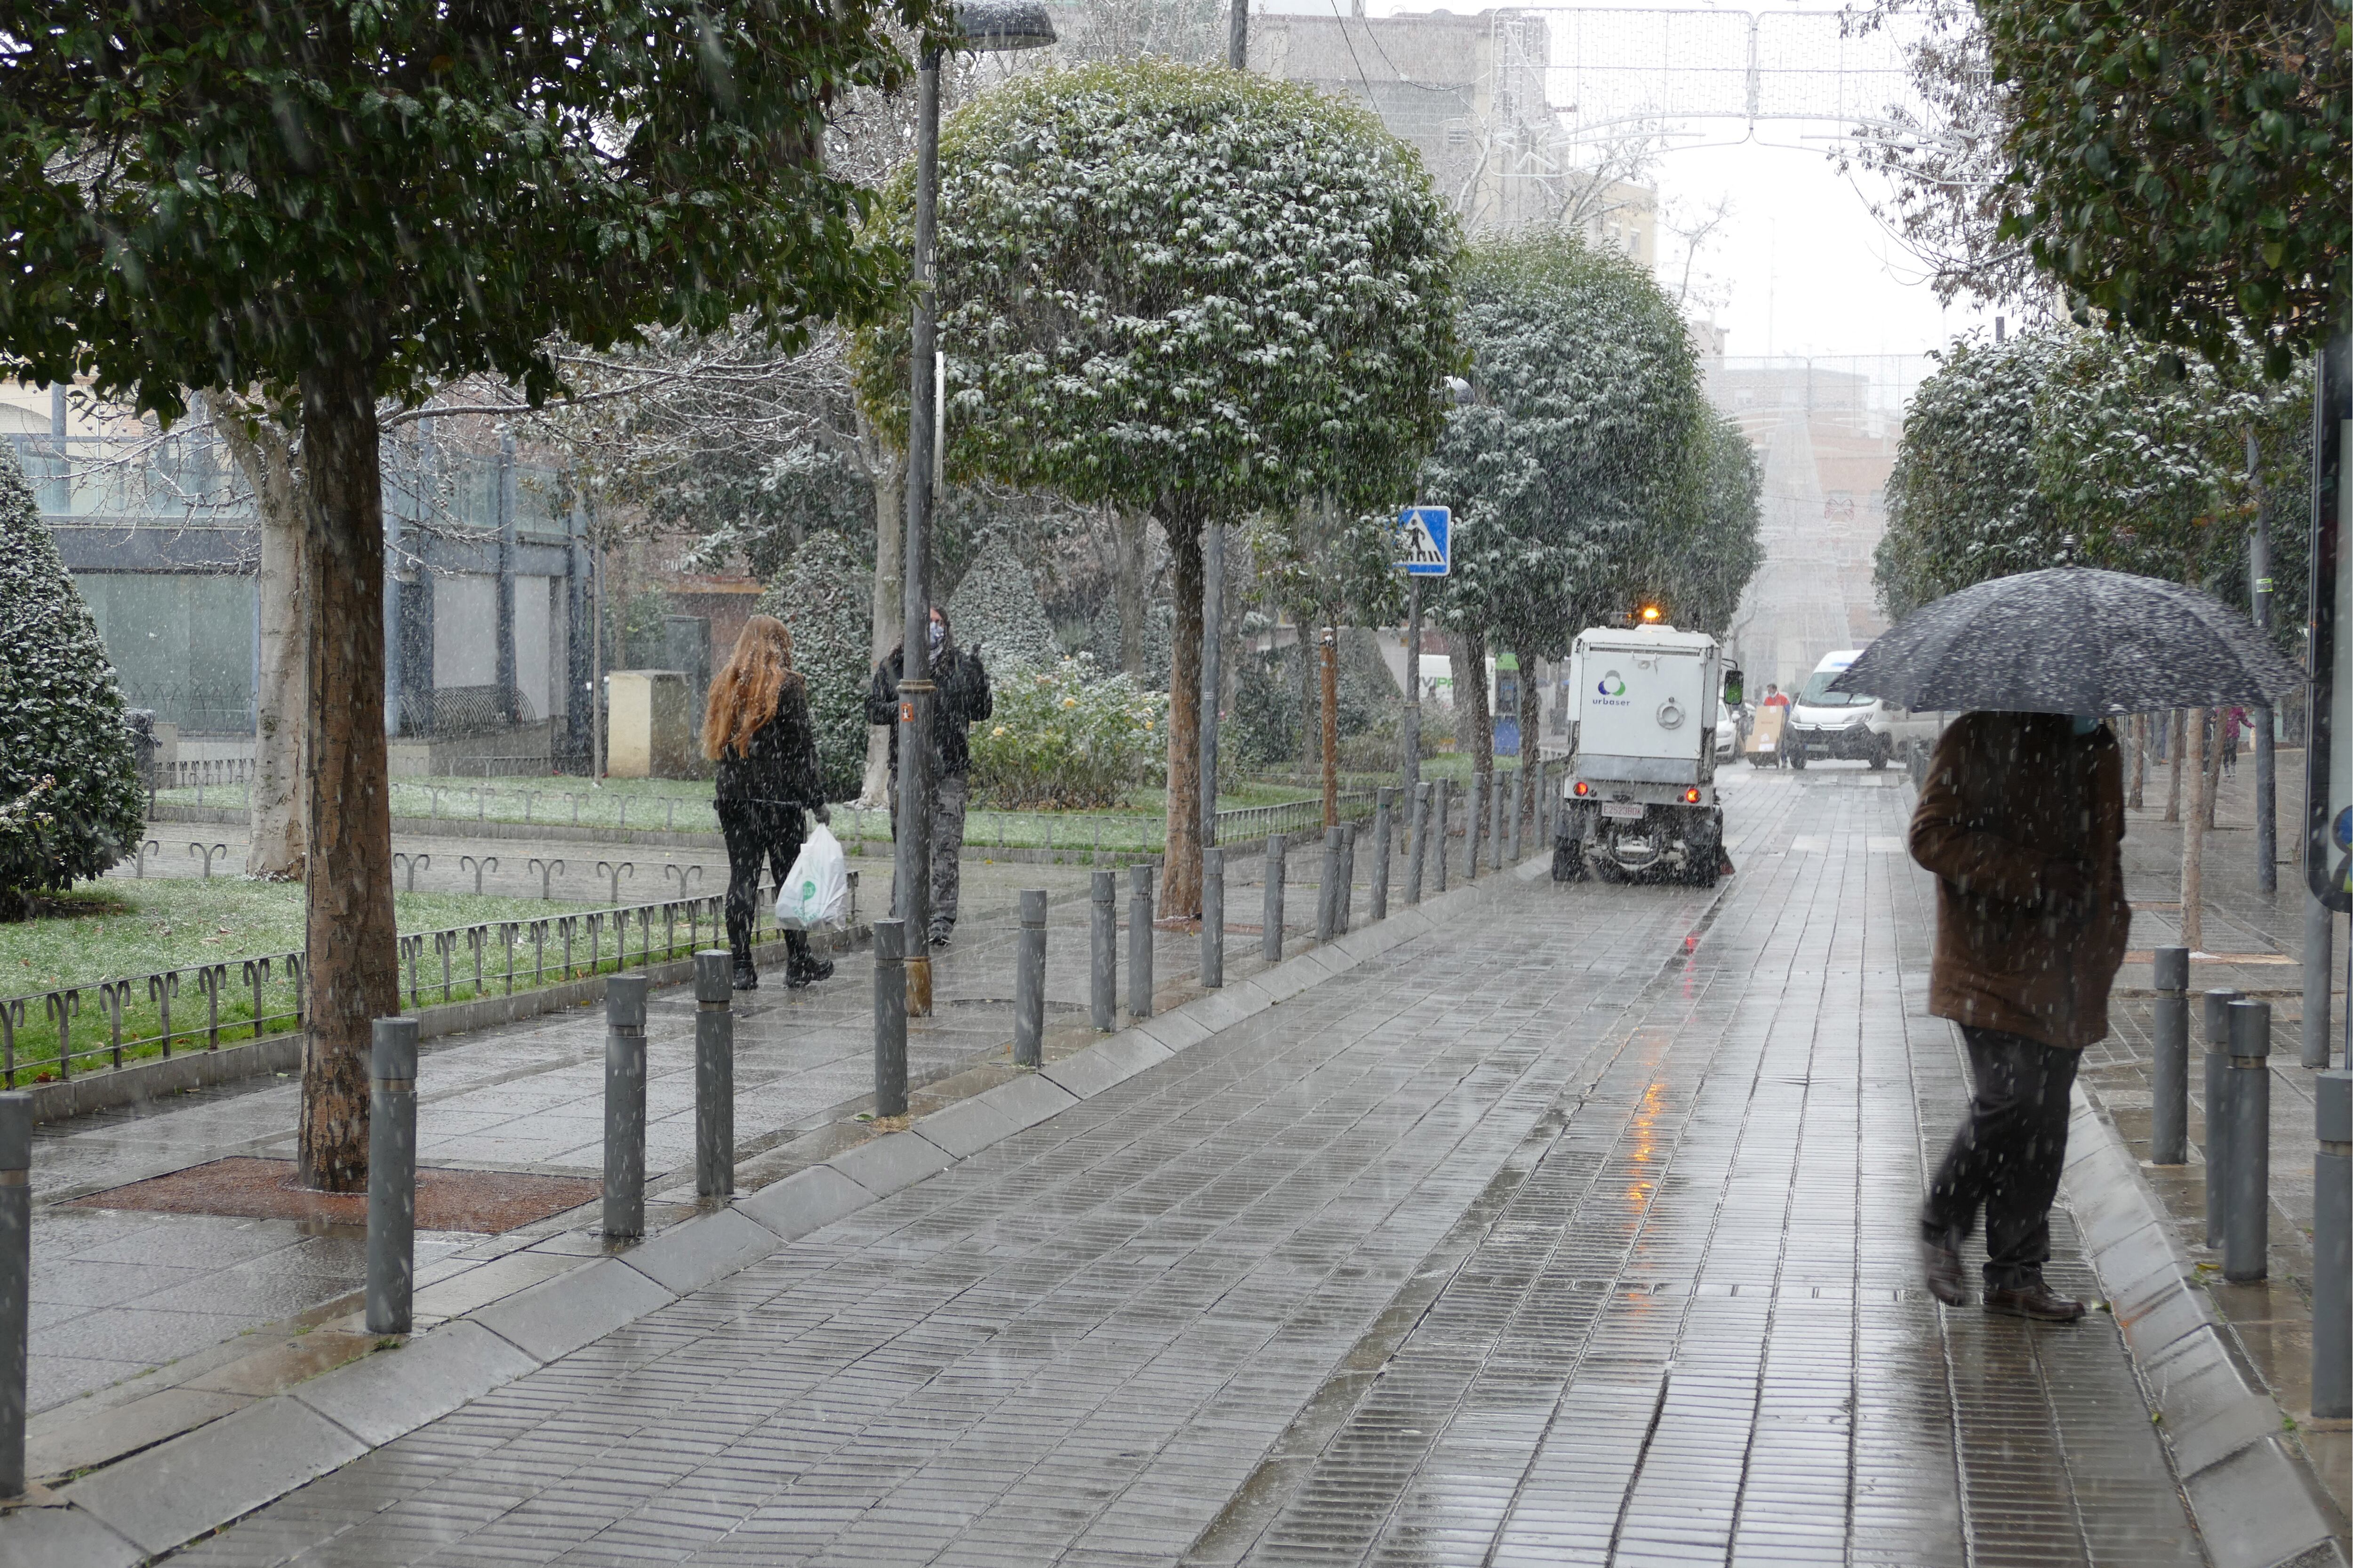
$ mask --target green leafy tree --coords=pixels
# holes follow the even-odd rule
[[[2274,380],[2289,375],[2296,349],[2316,346],[2344,317],[2349,285],[2348,208],[2353,198],[2353,18],[2343,5],[2123,0],[1980,0],[1994,78],[2004,88],[2010,184],[2017,189],[2000,232],[2025,238],[2036,263],[2077,300],[2140,337],[2228,362],[2252,341]]]
[[[2198,583],[2236,605],[2247,605],[2246,539],[2259,506],[2268,501],[2275,520],[2300,520],[2308,496],[2310,375],[2272,383],[2242,357],[2222,367],[2125,338],[2064,328],[1994,343],[1960,343],[1915,394],[1886,490],[1889,524],[1876,552],[1876,577],[1883,603],[1894,617],[1976,582],[2069,562]],[[2291,650],[2303,609],[2302,528],[2274,527],[2274,632]],[[2246,457],[2250,435],[2257,451],[2252,473]]]
[[[902,69],[883,25],[928,26],[930,0],[717,0],[690,8],[645,0],[527,0],[490,8],[385,0],[219,6],[129,0],[0,0],[0,353],[10,371],[42,383],[78,377],[170,421],[193,390],[258,388],[299,408],[311,626],[307,1025],[300,1168],[306,1182],[348,1191],[364,1181],[369,1021],[398,1011],[383,712],[383,539],[378,412],[456,374],[494,371],[538,403],[559,387],[552,335],[595,350],[638,340],[649,323],[707,334],[743,320],[787,348],[812,317],[875,310],[891,297],[897,269],[860,225],[862,198],[816,159],[830,100]]]
[[[1419,499],[1453,509],[1452,568],[1433,607],[1460,636],[1472,666],[1456,669],[1457,689],[1468,701],[1475,766],[1492,768],[1492,733],[1484,675],[1489,639],[1517,652],[1523,665],[1562,656],[1577,629],[1623,614],[1672,587],[1704,518],[1710,425],[1684,320],[1644,268],[1567,234],[1543,234],[1482,243],[1466,251],[1461,275],[1461,335],[1470,355],[1471,402],[1456,408],[1422,470]],[[1523,732],[1534,734],[1538,683],[1523,681]]]
[[[1456,227],[1413,153],[1363,110],[1307,88],[1221,68],[1136,60],[1039,72],[981,96],[943,126],[939,205],[940,341],[946,359],[948,468],[1157,517],[1169,542],[1175,616],[1170,688],[1168,827],[1162,903],[1172,911],[1198,908],[1198,740],[1203,526],[1326,496],[1349,514],[1395,507],[1406,494],[1445,412],[1439,383],[1455,361],[1451,283]],[[904,433],[905,329],[892,322],[860,343],[860,391],[879,428]],[[911,223],[913,176],[904,172],[885,192],[885,224],[897,235]]]
[[[123,700],[94,621],[67,572],[15,458],[0,446],[0,919],[22,912],[27,895],[100,876],[137,842],[144,827],[142,792],[127,732]]]

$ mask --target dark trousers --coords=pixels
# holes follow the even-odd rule
[[[2066,1147],[2072,1088],[2081,1053],[2001,1031],[1963,1026],[1975,1088],[1968,1110],[1930,1184],[1922,1215],[1925,1234],[1956,1246],[1972,1231],[1980,1206],[1985,1212],[1988,1257],[1984,1272],[1989,1289],[2018,1288],[2034,1283],[2050,1254],[2048,1215],[2060,1181]]]
[[[755,801],[721,800],[715,804],[729,858],[730,873],[724,908],[729,946],[738,970],[753,967],[752,948],[761,896],[760,880],[764,865],[770,868],[772,890],[783,887],[806,837],[806,818],[800,807]],[[811,960],[807,933],[788,931],[784,932],[792,966],[806,967]]]

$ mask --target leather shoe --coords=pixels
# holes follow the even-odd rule
[[[813,962],[806,966],[794,966],[788,969],[786,983],[788,988],[796,989],[805,988],[812,984],[830,978],[834,972],[834,963],[829,960],[819,962]]]
[[[1921,1247],[1925,1283],[1931,1295],[1944,1304],[1957,1306],[1965,1303],[1968,1295],[1962,1260],[1957,1251],[1947,1242],[1923,1237]]]
[[[2039,1279],[2022,1286],[1988,1289],[1983,1303],[1989,1312],[2020,1317],[2044,1322],[2072,1322],[2081,1319],[2086,1311],[2083,1303],[2052,1292],[2045,1282]]]
[[[736,968],[733,973],[732,988],[737,991],[748,991],[756,989],[758,985],[757,973],[753,968]]]

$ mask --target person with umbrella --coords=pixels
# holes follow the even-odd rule
[[[2130,920],[2120,857],[2125,826],[2121,753],[2104,716],[2255,700],[2303,680],[2238,615],[2203,594],[2157,579],[2070,566],[1983,582],[1926,607],[1877,640],[1831,688],[1883,697],[1915,710],[1966,710],[1937,742],[1909,827],[1912,857],[1938,879],[1929,1011],[1958,1026],[1970,1060],[1975,1093],[1926,1194],[1921,1217],[1925,1282],[1936,1300],[1957,1306],[1968,1297],[1959,1247],[1984,1212],[1986,1310],[2054,1323],[2080,1320],[2084,1305],[2052,1290],[2042,1271],[2050,1255],[2049,1213],[2065,1159],[2070,1091],[2082,1049],[2106,1036],[2108,996],[2126,950]]]

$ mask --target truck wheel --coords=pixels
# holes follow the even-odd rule
[[[1552,879],[1558,883],[1580,882],[1587,879],[1588,870],[1580,842],[1571,839],[1564,839],[1556,842],[1553,856],[1551,873]]]
[[[1700,889],[1709,889],[1715,886],[1719,876],[1719,861],[1714,847],[1710,848],[1697,859],[1685,867],[1683,879],[1690,885]]]
[[[1790,747],[1787,752],[1788,765],[1794,770],[1803,771],[1807,764],[1807,754],[1803,745]]]
[[[1883,740],[1873,750],[1868,760],[1868,767],[1873,771],[1883,771],[1888,766],[1892,750],[1892,742]]]

